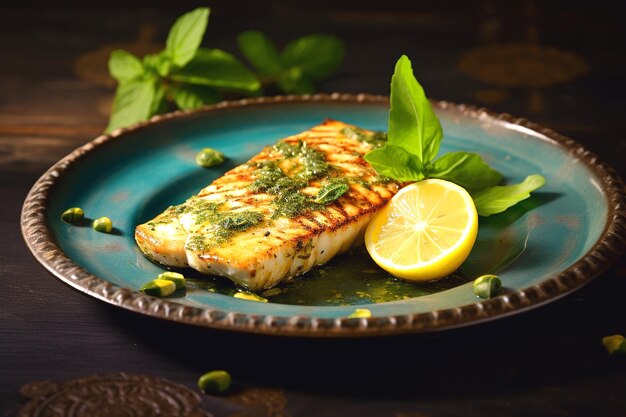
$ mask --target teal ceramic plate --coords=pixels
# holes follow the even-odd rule
[[[133,239],[133,228],[169,206],[180,203],[232,167],[241,164],[269,144],[331,118],[374,130],[386,129],[389,105],[385,97],[338,95],[277,97],[228,102],[195,112],[169,114],[94,140],[58,162],[35,184],[24,204],[21,227],[26,241],[36,258],[58,278],[91,296],[142,314],[207,327],[273,334],[312,336],[357,336],[429,331],[471,324],[527,310],[571,292],[602,272],[619,254],[624,235],[624,191],[620,178],[607,166],[575,142],[526,121],[473,108],[442,102],[434,103],[446,134],[441,151],[468,150],[480,153],[493,166],[504,174],[507,181],[518,182],[531,173],[543,174],[548,184],[527,201],[504,213],[481,220],[477,242],[468,260],[456,274],[439,282],[416,285],[395,280],[377,268],[359,248],[283,286],[279,294],[270,295],[268,304],[231,297],[235,289],[228,281],[184,271],[191,278],[186,288],[163,300],[139,293],[138,288],[164,270],[141,255]],[[109,216],[116,227],[111,234],[96,233],[88,226],[70,226],[59,219],[63,210],[76,205],[84,209],[88,218]],[[470,280],[483,273],[498,273],[505,286],[504,294],[488,300],[476,299]],[[211,169],[200,169],[193,160],[197,151],[208,146],[222,151],[229,157],[227,164]],[[372,318],[347,318],[357,308],[366,308],[372,312]]]

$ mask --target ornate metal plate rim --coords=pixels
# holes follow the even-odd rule
[[[504,113],[498,114],[483,108],[443,101],[432,101],[436,108],[453,109],[466,116],[514,124],[531,130],[555,142],[581,161],[602,180],[600,185],[607,198],[609,209],[604,230],[592,249],[569,268],[539,284],[511,293],[459,307],[414,314],[354,319],[342,318],[330,319],[301,316],[284,317],[227,312],[217,309],[186,306],[171,300],[152,297],[114,285],[91,274],[73,262],[56,243],[46,220],[46,201],[57,180],[75,161],[104,143],[114,140],[130,132],[167,121],[220,110],[262,105],[310,102],[387,103],[388,97],[365,94],[346,94],[335,93],[298,96],[292,95],[254,98],[223,102],[194,111],[178,111],[154,117],[147,121],[100,136],[75,150],[55,164],[38,179],[26,197],[21,214],[21,229],[24,240],[36,259],[55,276],[75,288],[91,296],[131,311],[167,320],[209,328],[274,335],[314,337],[356,337],[428,332],[464,326],[503,317],[539,306],[564,296],[591,281],[620,257],[626,247],[626,194],[623,181],[611,167],[575,141],[533,122]]]

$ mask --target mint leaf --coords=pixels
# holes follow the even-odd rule
[[[403,148],[398,146],[388,144],[382,147],[372,150],[365,155],[363,158],[373,166],[377,173],[394,179],[401,182],[410,181],[419,181],[425,178],[422,165],[418,159]]]
[[[182,110],[195,109],[203,106],[203,105],[215,103],[219,101],[220,97],[219,93],[213,88],[201,85],[181,85],[173,90],[173,98],[177,106]]]
[[[460,151],[456,152],[449,152],[436,159],[429,168],[428,177],[437,178],[451,181],[469,190],[478,190],[493,186],[500,183],[503,178],[499,172],[489,167],[478,154]]]
[[[144,66],[139,58],[129,52],[119,49],[112,51],[112,52],[108,61],[108,67],[110,75],[119,82],[130,81],[143,75],[145,71]]]
[[[257,78],[231,54],[218,49],[208,49],[200,48],[190,62],[183,68],[177,69],[170,74],[170,78],[175,81],[214,87],[254,92],[260,88],[260,84]]]
[[[170,58],[173,64],[179,67],[183,67],[193,58],[201,43],[207,27],[210,8],[198,8],[181,16],[176,20],[169,33],[167,39],[165,52]]]
[[[301,69],[297,67],[293,67],[288,70],[281,73],[278,76],[277,82],[279,87],[285,92],[291,94],[311,94],[315,92],[315,89],[312,83],[307,77],[303,75]]]
[[[399,146],[414,155],[424,164],[432,160],[438,152],[443,133],[440,123],[431,106],[421,86],[414,77],[410,60],[404,55],[397,61],[391,83],[391,95],[390,99],[391,105],[389,120],[388,144]]]
[[[343,60],[344,52],[344,47],[342,42],[334,36],[318,34],[313,34],[293,40],[289,43],[281,53],[280,60],[283,68],[297,67],[301,69],[302,73],[312,81],[319,80],[327,77],[337,69]]]
[[[482,216],[488,216],[505,211],[506,209],[529,197],[531,192],[541,187],[545,184],[545,178],[537,174],[529,175],[522,183],[503,186],[496,186],[488,188],[474,194],[473,197],[478,214]]]
[[[279,53],[275,45],[266,35],[259,31],[249,30],[238,35],[237,38],[238,47],[243,54],[250,62],[256,70],[262,76],[266,76],[275,74],[279,72],[281,68],[280,63]]]
[[[119,84],[116,93],[112,113],[106,133],[118,128],[127,126],[148,119],[151,115],[152,104],[155,93],[155,80],[152,78],[135,80]]]

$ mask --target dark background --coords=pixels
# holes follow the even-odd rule
[[[115,84],[107,77],[106,62],[111,49],[122,47],[141,54],[160,49],[174,18],[202,4],[213,8],[203,46],[222,48],[236,54],[235,34],[248,29],[262,30],[282,46],[295,37],[316,32],[335,34],[345,40],[346,60],[337,73],[319,85],[319,91],[387,94],[394,61],[403,53],[412,59],[415,73],[430,97],[481,106],[533,120],[586,145],[625,177],[626,141],[624,126],[626,79],[626,15],[620,2],[491,1],[389,2],[293,2],[283,1],[147,2],[8,2],[0,7],[0,143],[0,284],[0,410],[11,416],[25,403],[18,392],[23,384],[39,380],[65,381],[73,378],[110,372],[156,375],[193,388],[199,375],[212,368],[229,369],[238,385],[232,397],[204,397],[204,408],[219,416],[236,414],[278,416],[365,415],[404,416],[626,416],[626,356],[608,357],[600,342],[603,335],[626,332],[626,265],[623,259],[584,289],[533,311],[478,326],[432,334],[360,340],[306,340],[242,335],[187,327],[140,316],[108,305],[80,293],[49,275],[33,258],[21,240],[18,212],[29,188],[48,167],[75,148],[97,136],[106,125]],[[235,406],[238,393],[255,390],[280,405]],[[503,80],[497,70],[504,68],[511,76]]]

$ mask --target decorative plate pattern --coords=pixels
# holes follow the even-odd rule
[[[76,165],[86,158],[131,138],[155,135],[170,123],[179,123],[182,127],[207,117],[218,118],[224,116],[235,118],[244,109],[250,116],[256,109],[278,113],[293,108],[307,110],[309,106],[327,107],[348,106],[353,113],[363,107],[368,113],[361,118],[369,117],[374,110],[379,117],[388,104],[387,98],[381,96],[338,94],[305,96],[283,96],[224,102],[194,112],[176,112],[154,117],[149,121],[99,137],[74,151],[54,165],[35,183],[24,203],[21,219],[22,232],[28,246],[38,261],[55,276],[77,289],[91,296],[132,311],[173,321],[206,327],[256,333],[302,336],[365,336],[432,331],[468,325],[520,312],[559,298],[587,283],[611,265],[624,252],[626,236],[625,192],[623,183],[614,170],[576,142],[537,124],[505,114],[495,114],[484,109],[442,101],[434,103],[436,112],[445,114],[449,123],[473,122],[474,136],[486,132],[495,127],[521,135],[528,135],[572,163],[567,165],[592,178],[591,184],[602,203],[589,209],[598,212],[593,224],[585,227],[593,232],[581,246],[581,255],[562,268],[542,272],[541,279],[529,286],[513,289],[493,299],[461,303],[455,306],[414,312],[407,311],[406,305],[399,309],[381,307],[381,313],[369,318],[349,319],[346,314],[316,314],[316,310],[303,308],[300,314],[284,314],[280,308],[273,310],[264,304],[238,300],[242,304],[225,308],[219,303],[209,305],[177,299],[160,299],[144,295],[136,290],[102,278],[102,274],[89,272],[67,253],[69,249],[49,220],[58,215],[49,207],[55,194],[69,192],[58,184],[75,173]],[[105,168],[108,161],[95,160]],[[113,246],[110,251],[121,250]],[[263,119],[254,122],[264,124]],[[576,220],[560,219],[564,222]]]

